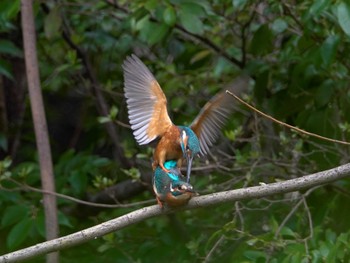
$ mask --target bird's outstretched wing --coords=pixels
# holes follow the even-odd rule
[[[238,95],[247,90],[249,83],[249,76],[244,75],[235,79],[227,88],[216,95],[208,102],[207,102],[198,115],[192,123],[191,128],[196,134],[199,139],[200,143],[200,153],[203,155],[207,154],[210,150],[209,149],[213,144],[217,138],[219,134],[221,129],[225,124],[227,119],[232,112],[234,108],[235,103],[233,99],[230,95],[226,94],[226,89]]]
[[[138,57],[133,54],[133,55],[127,57],[122,65],[124,72],[124,90],[127,104],[130,123],[136,141],[141,145],[149,143],[158,137],[163,135],[164,133],[172,123],[167,111],[167,100],[160,86],[154,76]]]

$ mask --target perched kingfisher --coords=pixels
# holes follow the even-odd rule
[[[181,168],[182,160],[186,158],[187,164],[187,183],[189,183],[192,163],[193,158],[200,153],[203,155],[207,153],[217,138],[221,129],[232,110],[234,103],[231,97],[223,91],[219,93],[208,102],[205,105],[189,127],[183,126],[177,126],[173,124],[168,114],[167,107],[167,99],[156,79],[150,71],[136,55],[131,55],[126,58],[123,64],[124,76],[124,89],[128,110],[129,119],[134,136],[137,142],[141,145],[150,143],[158,138],[159,140],[154,152],[152,166],[154,171],[159,165],[167,174],[169,171],[164,165],[165,161],[170,160],[177,160],[177,166]],[[227,89],[235,93],[239,94],[248,87],[249,80],[247,76],[241,76],[234,81]]]
[[[186,204],[192,197],[198,194],[193,190],[193,186],[185,181],[185,177],[181,173],[180,169],[178,168],[176,160],[169,160],[164,162],[164,167],[169,171],[166,172],[159,166],[155,169],[152,182],[154,191],[159,205],[162,209],[164,203],[172,207],[180,206]]]

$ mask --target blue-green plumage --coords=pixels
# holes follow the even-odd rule
[[[195,195],[192,185],[186,182],[184,177],[182,175],[180,170],[177,166],[177,161],[173,160],[164,162],[164,167],[170,171],[166,172],[159,166],[155,169],[153,179],[153,188],[157,198],[159,204],[162,208],[164,202],[171,206],[179,206],[184,204],[188,202],[193,195]]]
[[[180,137],[181,135],[180,144],[183,155],[187,162],[187,172],[186,176],[187,180],[187,183],[189,183],[192,164],[192,161],[195,156],[199,154],[200,150],[200,144],[199,140],[197,136],[192,129],[186,126],[177,126],[180,130]]]
[[[192,156],[197,155],[200,151],[200,144],[199,140],[197,136],[191,128],[186,126],[177,126],[181,131],[181,136],[183,136],[183,132],[185,132],[185,135],[188,137],[187,142],[187,146],[192,152]],[[183,144],[181,144],[182,150],[185,155],[186,150]]]

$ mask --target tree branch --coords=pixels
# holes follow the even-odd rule
[[[188,31],[182,26],[178,24],[175,24],[175,28],[177,29],[183,34],[192,38],[196,40],[204,46],[205,46],[212,50],[216,53],[225,58],[233,64],[240,68],[241,69],[243,69],[245,65],[245,62],[242,58],[242,61],[241,61],[230,55],[223,49],[221,48],[209,39],[204,37],[197,34],[192,33]],[[159,21],[155,19],[154,20],[154,21],[159,23]]]
[[[233,97],[241,103],[250,109],[268,119],[272,121],[288,128],[302,134],[317,138],[322,140],[345,145],[350,145],[350,142],[343,141],[330,138],[306,131],[299,128],[278,120],[267,114],[257,109],[251,105],[240,98],[238,96],[227,90],[226,89],[226,93],[227,93]]]
[[[39,155],[40,170],[42,186],[45,191],[55,192],[55,185],[54,181],[52,160],[47,127],[39,77],[39,73],[36,48],[36,40],[34,20],[33,9],[33,1],[23,0],[21,2],[21,16],[24,51],[30,101],[35,132],[36,142]],[[57,214],[56,197],[48,194],[44,194],[43,198],[45,213],[45,218],[46,238],[49,240],[54,239],[58,237],[58,225]],[[47,256],[47,262],[58,262],[58,253],[53,253]]]
[[[29,259],[41,255],[51,252],[75,246],[96,238],[121,229],[159,215],[172,213],[178,211],[199,208],[242,200],[267,197],[268,196],[296,191],[332,182],[343,178],[350,175],[350,164],[346,164],[335,168],[298,178],[280,182],[245,188],[215,193],[194,198],[186,206],[175,209],[166,208],[162,209],[157,205],[146,207],[132,212],[117,218],[75,233],[53,240],[45,242],[1,256],[0,257],[0,263],[5,263],[16,262]]]

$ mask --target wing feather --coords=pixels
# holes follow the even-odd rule
[[[160,86],[154,76],[138,57],[133,54],[126,58],[122,66],[124,71],[124,89],[127,105],[129,118],[135,139],[140,145],[149,143],[158,137],[163,135],[164,133],[172,123],[167,112],[167,100]]]
[[[235,104],[232,98],[227,94],[225,89],[212,98],[202,109],[199,114],[192,123],[191,127],[198,137],[200,142],[200,153],[203,155],[207,154],[210,150],[209,149],[213,144],[216,140],[222,128],[225,124],[229,116],[233,110]],[[233,83],[226,89],[233,92],[238,95],[247,90],[249,83],[249,76],[244,75],[235,79]]]

